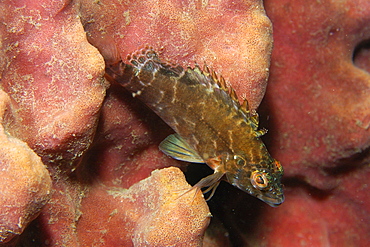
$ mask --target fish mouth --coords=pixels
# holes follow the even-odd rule
[[[257,195],[257,198],[264,202],[270,206],[272,207],[276,207],[283,203],[285,199],[283,194],[278,196],[275,195],[274,197],[270,197],[267,195]]]

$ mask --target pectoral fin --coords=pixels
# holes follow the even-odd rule
[[[174,134],[170,135],[164,140],[160,143],[159,148],[162,152],[170,156],[175,159],[194,163],[205,163],[204,161],[195,150],[190,147],[178,134]]]

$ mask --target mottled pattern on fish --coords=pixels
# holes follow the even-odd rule
[[[196,183],[195,187],[199,188],[208,187],[207,191],[215,189],[222,177],[226,176],[229,183],[273,206],[281,204],[284,200],[282,187],[280,182],[283,172],[280,163],[272,158],[260,138],[266,131],[258,129],[258,118],[256,113],[252,114],[248,109],[247,100],[240,106],[235,92],[231,87],[227,87],[223,77],[217,78],[216,74],[206,67],[202,70],[198,67],[184,69],[180,66],[175,67],[161,62],[155,52],[151,49],[145,49],[129,57],[131,65],[121,62],[106,69],[107,75],[122,85],[160,116],[176,133],[168,137],[161,143],[160,148],[163,152],[177,159],[193,162],[206,163],[216,172]]]

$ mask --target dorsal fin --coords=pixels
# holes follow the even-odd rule
[[[205,62],[203,68],[203,73],[207,76],[209,76],[211,72],[210,71],[210,70],[206,64]]]
[[[226,93],[230,97],[223,97],[227,104],[232,104],[237,109],[247,109],[240,105],[237,95],[235,91],[231,86],[227,84],[225,80],[222,76],[218,76],[215,71],[210,69],[205,63],[202,70],[197,63],[194,68],[188,67],[185,71],[181,66],[177,66],[165,63],[160,60],[156,52],[150,47],[143,48],[145,49],[140,50],[133,54],[128,56],[128,60],[132,63],[134,67],[136,72],[143,68],[144,65],[148,66],[152,64],[145,65],[148,61],[152,60],[154,62],[152,66],[159,65],[165,68],[166,73],[170,76],[180,77],[184,75],[185,72],[190,80],[185,83],[190,84],[194,84],[198,83],[207,87],[215,89],[216,88],[220,89]],[[241,110],[245,113],[248,112],[248,108],[247,110]]]
[[[242,111],[246,113],[247,114],[249,114],[249,107],[248,100],[246,99],[244,99],[242,104],[241,107]]]
[[[214,81],[217,82],[218,82],[218,78],[217,75],[213,69],[211,72],[211,76]]]
[[[254,112],[250,112],[250,115],[249,113],[251,123],[254,129],[255,130],[257,131],[259,123],[259,117],[258,113]]]
[[[262,136],[268,132],[268,130],[264,128],[261,129],[256,131],[255,132],[257,137],[261,137]]]
[[[226,91],[227,90],[227,86],[225,80],[221,75],[220,77],[219,84],[222,89]]]
[[[232,99],[237,102],[239,103],[237,95],[234,89],[230,86],[229,89],[229,93]]]

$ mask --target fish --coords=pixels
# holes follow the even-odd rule
[[[219,183],[224,179],[234,186],[273,207],[280,205],[285,200],[281,180],[284,171],[280,162],[271,157],[260,136],[266,134],[266,129],[258,129],[258,113],[250,110],[246,99],[240,104],[235,91],[228,85],[223,77],[218,75],[206,65],[202,69],[197,65],[185,69],[181,66],[162,62],[154,48],[147,47],[128,56],[129,64],[122,61],[107,66],[106,73],[108,79],[117,82],[129,91],[133,97],[137,98],[144,103],[169,125],[176,132],[170,135],[160,143],[159,148],[163,153],[178,160],[195,163],[204,163],[213,169],[214,173],[201,179],[193,188],[204,189],[203,193],[211,192],[212,197]]]

